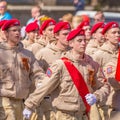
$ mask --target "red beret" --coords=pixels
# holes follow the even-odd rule
[[[119,27],[119,24],[116,22],[113,21],[108,23],[104,26],[103,32],[102,30],[102,34],[105,34],[109,29]]]
[[[0,28],[4,25],[7,20],[1,20],[0,23]]]
[[[80,23],[77,28],[83,28],[85,26],[90,26],[90,25],[89,21],[84,21]]]
[[[36,21],[34,22],[33,22],[27,25],[25,29],[26,32],[28,33],[35,30],[39,30],[39,24],[38,26],[37,21]]]
[[[88,15],[83,14],[82,16],[81,14],[81,16],[83,20],[83,21],[87,21],[90,22],[90,19]]]
[[[56,23],[57,22],[53,19],[47,19],[49,20],[45,20],[42,24],[40,28],[40,34],[42,34],[42,31],[46,29],[46,27],[50,26],[51,25],[55,25]]]
[[[8,29],[9,28],[13,26],[20,26],[20,21],[17,19],[10,19],[12,20],[7,20],[2,27],[2,29],[3,31]]]
[[[104,28],[105,25],[104,22],[101,22],[94,24],[91,30],[91,34],[94,34],[92,33],[96,32],[96,30],[100,28]]]
[[[68,34],[67,39],[67,41],[69,41],[76,37],[76,36],[80,35],[84,35],[85,37],[85,31],[82,29],[77,29],[79,28],[73,30]]]
[[[69,23],[70,22],[66,22],[60,21],[62,22],[58,22],[55,26],[54,29],[54,33],[56,33],[60,31],[60,30],[64,30],[71,29],[71,27]]]

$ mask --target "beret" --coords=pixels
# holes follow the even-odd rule
[[[39,24],[38,26],[37,21],[30,23],[26,26],[25,31],[28,33],[35,30],[39,30]]]
[[[102,29],[102,34],[105,34],[109,29],[119,27],[119,24],[117,22],[113,21],[111,22],[110,22],[105,25],[103,31]]]
[[[42,24],[40,28],[40,34],[42,34],[42,31],[46,29],[47,27],[51,25],[55,25],[56,23],[57,22],[53,19],[47,19],[49,20],[45,20]]]
[[[1,20],[0,23],[0,28],[4,25],[7,20]]]
[[[82,17],[83,21],[86,21],[90,22],[90,19],[88,15],[82,14],[84,15],[79,15]]]
[[[68,34],[67,39],[67,41],[69,41],[76,37],[76,36],[80,35],[84,35],[85,37],[85,31],[82,29],[77,29],[79,28],[73,30]]]
[[[8,20],[3,24],[2,29],[3,31],[8,29],[9,28],[13,26],[20,26],[20,21],[17,19],[10,19],[12,20]]]
[[[88,21],[84,21],[80,23],[77,28],[83,28],[85,26],[90,26],[90,22]]]
[[[96,29],[103,28],[104,28],[105,25],[104,22],[99,22],[95,24],[94,24],[91,30],[91,34],[92,34],[98,30]]]
[[[56,33],[60,31],[60,30],[64,30],[71,29],[71,27],[69,23],[70,22],[65,22],[61,21],[57,23],[54,28],[54,33]]]

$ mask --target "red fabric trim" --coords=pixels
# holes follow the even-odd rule
[[[116,70],[115,79],[118,81],[120,81],[120,49],[119,52],[117,64]]]
[[[86,84],[84,80],[84,79],[81,74],[77,69],[72,63],[72,61],[71,63],[69,59],[64,57],[65,58],[61,58],[63,61],[72,79],[78,91],[80,96],[81,96],[84,103],[86,107],[86,112],[88,113],[90,110],[90,106],[91,105],[87,104],[85,97],[86,94],[90,93]]]

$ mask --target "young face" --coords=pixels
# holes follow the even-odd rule
[[[68,33],[69,35],[70,30],[60,30],[62,31],[58,31],[60,32],[56,35],[55,36],[58,40],[59,43],[64,46],[68,46],[68,41],[66,40]]]
[[[94,36],[94,37],[98,42],[102,44],[103,43],[105,42],[105,38],[103,34],[102,33],[103,28],[100,28],[97,30],[96,31],[93,36]]]
[[[115,45],[118,44],[120,35],[120,29],[118,28],[111,28],[110,31],[109,29],[105,35],[106,38],[110,43]]]
[[[38,37],[39,31],[37,30],[33,30],[35,31],[30,31],[32,32],[27,33],[28,39],[33,41]]]
[[[53,30],[55,26],[56,25],[52,25],[48,26],[43,32],[43,35],[49,38],[55,37],[54,36]]]
[[[81,35],[83,36],[78,36],[74,38],[75,39],[69,42],[70,47],[72,47],[75,52],[78,53],[84,53],[86,48],[86,40],[85,36]]]
[[[9,30],[5,31],[5,33],[6,37],[9,44],[13,45],[17,45],[19,42],[21,37],[21,33],[20,30],[21,30],[20,26],[14,26],[9,28],[7,29]]]
[[[31,16],[34,18],[38,17],[39,15],[40,17],[40,8],[36,7],[33,7],[31,11]]]
[[[83,28],[85,31],[85,35],[87,40],[90,40],[91,38],[91,34],[90,30],[91,30],[90,26],[84,26]]]
[[[105,20],[105,19],[102,14],[97,14],[96,16],[95,14],[94,21],[95,23],[102,22],[106,21]]]

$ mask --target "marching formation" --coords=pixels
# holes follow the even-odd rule
[[[10,15],[0,20],[0,120],[119,120],[120,118],[120,53],[119,49],[120,35],[120,30],[119,23],[113,21],[106,23],[105,18],[102,12],[100,11],[95,14],[95,19],[96,19],[92,25],[88,16],[71,16],[71,14],[67,14],[62,18],[58,22],[52,18],[44,15],[40,15],[39,10],[41,9],[37,6],[34,6],[31,12],[37,10],[36,16],[32,15],[32,19],[30,19],[24,29],[25,30],[21,29],[21,24],[18,19],[14,18]],[[7,2],[3,0],[0,3],[0,10],[2,5],[6,6]],[[70,19],[74,19],[74,23]]]

